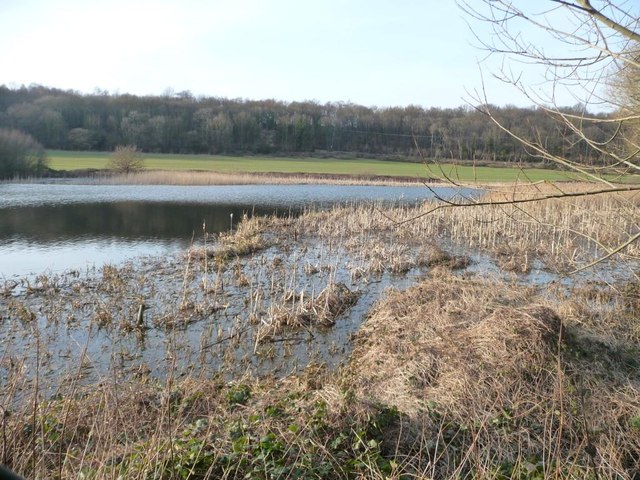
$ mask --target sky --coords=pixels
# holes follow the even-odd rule
[[[472,102],[473,93],[482,89],[483,81],[491,104],[529,106],[532,102],[494,79],[490,73],[498,68],[502,59],[486,58],[468,23],[471,19],[451,0],[328,0],[309,2],[297,0],[0,0],[0,83],[12,88],[33,84],[88,93],[99,90],[122,94],[153,95],[189,91],[196,96],[292,101],[345,102],[382,107],[391,106],[456,107]],[[470,25],[481,36],[482,25]],[[576,103],[568,97],[564,103]]]

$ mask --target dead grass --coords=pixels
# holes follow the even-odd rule
[[[637,314],[640,308],[638,304],[640,287],[638,280],[634,279],[611,284],[602,282],[579,283],[572,286],[567,291],[561,288],[553,289],[548,289],[548,294],[558,306],[558,311],[561,315],[593,336],[606,344],[613,345],[621,341],[625,343],[640,345],[640,325]]]
[[[540,473],[538,478],[584,478],[596,468],[600,478],[627,478],[640,470],[640,436],[631,421],[640,409],[640,375],[623,347],[613,348],[577,335],[575,325],[562,319],[529,289],[501,283],[463,279],[444,274],[426,280],[404,292],[393,292],[377,306],[359,332],[350,364],[346,371],[346,383],[355,387],[360,397],[396,407],[411,419],[405,433],[404,448],[419,450],[423,461],[413,465],[429,478],[455,478],[459,475],[483,478],[499,478],[523,475],[527,471]],[[621,358],[630,363],[624,368],[620,367]]]
[[[308,294],[290,292],[284,302],[271,305],[265,317],[260,319],[261,327],[257,333],[256,344],[268,339],[272,339],[286,331],[294,331],[298,329],[313,326],[330,327],[334,325],[338,317],[349,309],[356,303],[358,295],[341,282],[329,282],[327,286],[316,296]]]
[[[343,175],[301,174],[271,173],[267,174],[255,173],[225,173],[202,171],[179,171],[145,170],[146,171],[100,177],[94,180],[101,184],[166,185],[239,185],[262,184],[282,185],[297,184],[367,185],[413,185],[421,183],[420,179],[384,177],[374,177]]]
[[[491,331],[488,318],[495,314],[496,308],[521,305],[531,296],[533,292],[505,285],[497,285],[492,282],[466,282],[439,269],[437,276],[403,292],[390,292],[384,301],[377,305],[358,333],[351,367],[368,387],[374,392],[379,381],[383,383],[379,393],[383,401],[393,403],[404,411],[415,414],[427,406],[423,403],[431,400],[452,405],[459,403],[459,393],[464,392],[466,384],[482,386],[473,373],[478,364],[474,348],[471,344],[474,330],[484,326],[488,341],[487,345],[478,345],[478,353],[486,348],[494,339],[496,332]],[[440,384],[445,395],[435,398],[429,394],[413,391],[414,387],[428,388]],[[485,353],[492,356],[500,345],[492,345]],[[388,385],[385,379],[392,379],[399,383],[394,386]],[[454,366],[448,363],[445,358],[456,358]],[[451,372],[442,371],[446,367],[451,367]],[[501,329],[499,324],[493,328]]]
[[[295,378],[279,381],[246,379],[231,383],[212,380],[186,378],[157,384],[143,374],[136,380],[109,382],[88,389],[80,388],[63,397],[39,403],[34,414],[26,407],[0,419],[3,429],[13,433],[3,439],[4,465],[33,478],[213,478],[217,479],[254,478],[383,478],[384,472],[392,473],[393,467],[381,456],[375,419],[383,410],[373,407],[353,409],[346,394],[328,383],[326,390],[317,390],[317,385],[324,384],[326,375],[321,368],[310,367],[307,372]]]

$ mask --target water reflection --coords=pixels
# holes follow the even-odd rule
[[[279,212],[277,208],[258,207],[249,205],[241,206],[163,203],[119,202],[115,203],[94,203],[16,208],[0,210],[0,240],[17,238],[35,241],[39,243],[62,241],[81,238],[154,239],[189,239],[193,235],[201,235],[204,221],[209,232],[220,232],[230,229],[231,213],[237,223],[244,213],[251,215],[265,215]],[[290,213],[280,209],[280,213]]]
[[[274,208],[242,206],[161,203],[117,202],[25,207],[0,210],[0,278],[36,274],[43,272],[53,273],[69,269],[81,270],[98,267],[106,263],[119,263],[133,257],[143,255],[165,255],[184,249],[193,241],[202,238],[204,224],[208,233],[215,233],[231,229],[231,220],[237,223],[244,215],[291,214]]]
[[[46,243],[41,243],[20,239],[0,243],[0,281],[16,277],[29,277],[41,274],[61,273],[67,270],[75,270],[79,272],[86,272],[99,268],[105,264],[118,264],[137,256],[146,255],[158,256],[170,254],[183,249],[188,246],[188,241],[182,240],[132,240],[126,241],[114,239],[110,240],[84,237],[79,239]]]

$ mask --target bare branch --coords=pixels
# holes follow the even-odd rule
[[[463,203],[445,199],[437,194],[436,199],[443,203],[436,206],[420,214],[399,222],[394,222],[396,226],[402,225],[423,217],[442,209],[451,208],[475,208],[483,206],[512,205],[529,203],[545,201],[553,199],[583,197],[587,197],[606,194],[626,192],[640,192],[640,186],[629,186],[625,187],[614,187],[596,190],[591,190],[576,192],[562,192],[555,194],[542,194],[544,195],[528,198],[512,198],[507,200],[497,201],[492,200]]]
[[[579,8],[595,18],[610,28],[623,35],[629,39],[640,43],[640,34],[631,30],[603,14],[592,6],[590,0],[578,0],[579,5],[571,4],[570,2],[566,2],[559,0],[551,0],[551,1],[568,5],[574,8]]]
[[[592,262],[573,271],[568,274],[572,275],[592,267],[597,265],[605,261],[626,248],[633,243],[640,239],[640,232],[639,232],[617,247],[613,250],[608,253],[604,256],[597,259]]]

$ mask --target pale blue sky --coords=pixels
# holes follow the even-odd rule
[[[187,90],[197,95],[255,99],[346,101],[372,106],[410,105],[453,107],[464,105],[469,92],[481,86],[479,61],[486,55],[475,46],[476,42],[454,0],[326,0],[315,2],[294,0],[0,0],[0,83],[13,87],[32,83],[90,93],[97,88],[111,92],[157,95],[170,88],[177,92]],[[489,100],[496,104],[531,105],[530,101],[495,81],[485,71]],[[482,64],[486,70],[496,69],[500,59],[494,58]],[[564,103],[576,103],[567,97]],[[475,25],[480,35],[483,27]]]

